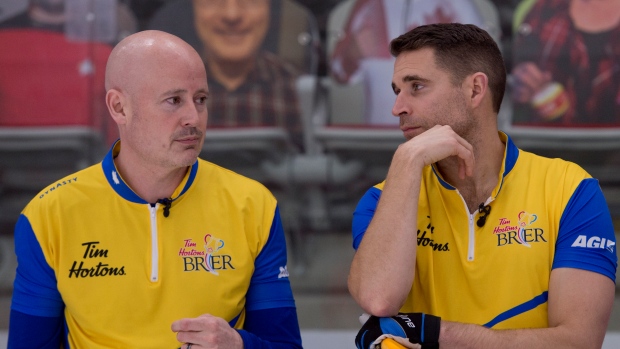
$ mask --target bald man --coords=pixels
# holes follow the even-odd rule
[[[112,118],[118,126],[120,138],[100,163],[61,179],[41,191],[24,209],[15,227],[15,246],[18,262],[11,309],[8,348],[14,348],[241,348],[302,348],[294,300],[288,278],[285,240],[277,202],[271,193],[261,184],[198,158],[202,145],[208,117],[206,102],[209,94],[204,64],[194,49],[176,36],[157,31],[146,31],[129,36],[118,44],[111,53],[106,69],[106,103]]]

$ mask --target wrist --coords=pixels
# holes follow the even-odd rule
[[[386,180],[389,182],[400,182],[398,191],[403,191],[407,192],[409,186],[419,187],[421,181],[423,169],[426,166],[423,153],[416,151],[409,152],[403,151],[397,151],[394,155],[387,173]]]
[[[402,164],[409,170],[421,170],[427,165],[425,160],[424,151],[417,146],[410,146],[406,147],[402,145],[397,148],[397,149],[393,157],[392,163]]]
[[[462,349],[467,348],[475,348],[478,344],[472,338],[478,339],[484,334],[475,330],[478,328],[484,328],[477,325],[454,322],[446,321],[442,321],[442,324],[439,337],[439,344],[442,349],[458,348]]]

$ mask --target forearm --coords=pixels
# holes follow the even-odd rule
[[[364,310],[374,315],[381,316],[388,316],[396,314],[403,303],[411,288],[415,273],[415,264],[417,244],[417,237],[416,233],[418,204],[421,178],[421,165],[418,171],[411,171],[397,163],[392,165],[388,173],[385,185],[374,216],[354,257],[349,277],[349,289],[353,297]]]
[[[350,293],[359,305],[368,313],[378,316],[390,316],[396,314],[404,302],[412,286],[415,273],[416,243],[415,232],[398,234],[395,229],[385,228],[383,236],[385,240],[377,241],[370,239],[363,241],[355,255],[352,263],[348,283]]]
[[[573,331],[569,328],[560,326],[547,328],[504,330],[495,330],[476,325],[442,321],[439,340],[440,348],[445,349],[457,348],[462,349],[493,349],[497,348],[508,349],[520,349],[524,348],[531,349],[565,348],[570,349],[601,348],[604,333],[600,336],[582,336],[580,331]]]
[[[437,125],[402,144],[396,150],[389,169],[383,191],[376,206],[376,210],[354,257],[349,278],[349,290],[356,301],[366,311],[375,316],[388,316],[396,314],[404,302],[412,287],[415,274],[417,244],[418,206],[424,167],[450,157],[454,157],[458,175],[463,179],[468,176],[473,176],[474,161],[473,148],[468,142],[456,134],[450,126]]]

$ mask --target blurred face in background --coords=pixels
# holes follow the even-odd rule
[[[42,9],[46,11],[46,12],[60,14],[64,13],[65,0],[31,0],[30,3],[31,7],[37,7]]]
[[[195,17],[195,24],[197,32],[205,47],[208,58],[212,59],[239,62],[251,60],[259,49],[266,35],[270,19],[270,0],[193,0]]]
[[[59,31],[63,31],[66,19],[65,12],[65,0],[31,0],[29,5],[28,14],[34,27],[48,30]]]

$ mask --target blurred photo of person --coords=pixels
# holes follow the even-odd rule
[[[96,14],[93,32],[89,33],[85,31],[78,34],[82,41],[92,40],[105,42],[114,45],[125,37],[137,31],[137,19],[131,10],[124,2],[116,0],[108,1],[95,1],[91,4],[82,0],[29,0],[26,10],[0,23],[0,29],[19,28],[33,28],[66,33],[70,33],[83,28],[77,27],[86,25],[86,10]],[[88,6],[93,6],[89,11]]]
[[[620,0],[540,0],[535,2],[530,1],[523,4],[531,6],[522,17],[522,22],[514,24],[516,29],[513,52],[512,91],[514,106],[513,123],[561,126],[600,126],[620,124]]]
[[[295,86],[296,79],[300,72],[296,67],[264,47],[274,44],[266,42],[273,18],[276,7],[282,1],[260,0],[194,0],[190,1],[175,1],[154,17],[148,28],[166,31],[179,36],[194,46],[203,58],[209,77],[210,97],[207,103],[210,114],[209,127],[247,127],[278,126],[287,129],[294,143],[301,148],[302,141],[301,128],[301,118]]]
[[[423,0],[419,1],[403,0],[357,0],[353,6],[348,18],[341,38],[337,43],[331,58],[330,67],[331,74],[338,83],[345,84],[362,81],[364,91],[364,113],[363,120],[369,125],[398,125],[398,120],[390,114],[395,97],[390,87],[390,75],[395,61],[389,51],[389,42],[401,34],[420,25],[435,23],[447,23],[454,22],[474,24],[485,29],[485,19],[475,1],[467,0],[452,1],[448,0]]]

